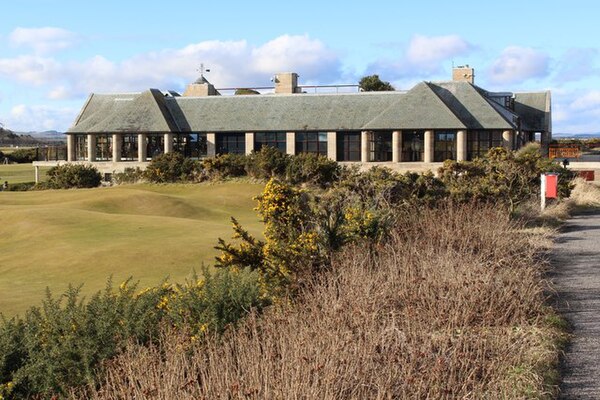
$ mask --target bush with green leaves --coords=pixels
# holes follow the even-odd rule
[[[101,182],[101,175],[95,167],[90,165],[72,164],[65,164],[50,168],[47,173],[48,179],[42,186],[49,188],[56,189],[83,188],[89,188],[98,187]]]
[[[31,163],[37,159],[37,148],[30,148],[28,149],[18,149],[11,153],[7,155],[8,159],[12,162],[17,163]]]
[[[291,157],[288,163],[285,175],[287,181],[293,184],[307,183],[317,185],[323,187],[330,185],[337,181],[340,177],[342,168],[339,163],[324,156],[312,153],[302,153],[295,156]]]
[[[41,307],[33,307],[24,316],[0,321],[0,398],[27,398],[33,396],[49,398],[54,394],[65,394],[75,387],[98,382],[97,369],[102,361],[111,358],[123,350],[129,341],[145,343],[158,339],[160,330],[164,325],[175,327],[192,335],[190,341],[199,340],[207,333],[222,332],[253,308],[260,308],[266,303],[259,296],[258,274],[247,269],[210,271],[205,267],[199,277],[195,276],[184,284],[174,285],[165,282],[159,286],[140,290],[128,280],[115,289],[109,283],[104,291],[99,292],[86,301],[80,297],[78,288],[70,287],[65,294],[57,298],[48,293]]]
[[[216,157],[211,157],[207,158],[202,161],[202,167],[204,176],[210,179],[216,180],[233,177],[238,177],[246,175],[246,161],[247,155],[239,154],[228,153],[228,154],[217,155]]]
[[[112,175],[112,180],[117,184],[131,184],[139,182],[144,179],[144,172],[138,167],[134,168],[130,167],[126,167],[123,172],[117,172]]]
[[[249,176],[261,179],[268,179],[276,177],[280,179],[284,176],[289,163],[292,156],[288,155],[274,147],[270,146],[264,146],[258,151],[254,151],[247,157],[246,170]]]
[[[155,183],[165,183],[184,182],[195,181],[199,179],[201,171],[201,164],[197,161],[185,157],[181,154],[177,152],[171,152],[154,157],[144,172],[144,177],[149,181]]]

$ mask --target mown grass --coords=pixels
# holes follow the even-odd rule
[[[2,183],[6,181],[10,184],[34,182],[35,180],[35,172],[32,164],[2,164],[0,167],[0,182]],[[46,173],[51,167],[40,167],[40,180],[44,182],[47,178]]]
[[[216,252],[213,248],[219,237],[231,237],[230,217],[235,215],[253,234],[260,234],[261,225],[253,209],[255,202],[251,199],[261,191],[263,185],[247,182],[230,182],[217,184],[177,185],[136,185],[84,190],[56,190],[25,192],[0,192],[0,312],[8,316],[24,312],[30,305],[39,305],[47,286],[55,293],[62,293],[69,283],[84,284],[82,294],[88,295],[104,287],[110,275],[117,284],[131,276],[140,281],[141,286],[156,285],[169,275],[171,281],[181,281],[194,270],[199,270],[203,263],[211,265]]]

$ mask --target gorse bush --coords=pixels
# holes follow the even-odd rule
[[[255,178],[268,179],[275,177],[279,177],[280,179],[285,176],[286,170],[290,162],[291,156],[280,151],[276,148],[269,146],[264,146],[258,151],[253,152],[246,158],[246,171],[248,175]]]
[[[177,152],[170,152],[172,153],[162,154],[152,159],[143,174],[148,181],[155,183],[169,183],[198,180],[201,172],[201,164],[197,161],[185,157],[181,154]]]
[[[22,319],[2,320],[0,327],[0,398],[23,398],[34,395],[50,396],[57,393],[67,394],[71,388],[87,384],[94,384],[97,378],[96,371],[102,361],[114,356],[124,349],[128,341],[147,343],[157,338],[161,326],[171,326],[187,331],[195,341],[211,332],[222,332],[230,325],[235,323],[250,310],[267,304],[259,296],[258,274],[245,269],[235,271],[218,270],[213,273],[204,268],[200,277],[193,277],[187,283],[174,285],[168,283],[139,291],[136,285],[125,282],[115,290],[109,283],[104,291],[98,293],[85,302],[81,297],[77,288],[71,287],[64,295],[57,298],[48,293],[42,307],[31,308]]]
[[[93,188],[99,186],[101,182],[101,175],[95,167],[90,165],[70,164],[65,164],[50,168],[47,173],[48,179],[43,185],[53,189],[87,188]]]
[[[11,153],[6,156],[11,162],[18,163],[31,163],[37,159],[37,149],[32,148],[30,149],[18,149]]]
[[[223,154],[215,157],[207,158],[202,161],[202,166],[205,176],[209,179],[215,180],[232,177],[238,177],[246,175],[246,156],[239,154]]]
[[[144,172],[138,167],[134,168],[130,167],[126,167],[123,172],[117,172],[112,175],[112,180],[117,184],[131,184],[139,182],[144,180]]]

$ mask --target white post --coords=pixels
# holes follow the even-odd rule
[[[544,211],[546,206],[546,176],[547,175],[543,174],[541,176],[541,197],[540,195],[541,201],[541,210]]]
[[[35,183],[38,184],[39,182],[40,177],[39,174],[39,166],[35,165],[37,166],[34,166],[35,170]]]

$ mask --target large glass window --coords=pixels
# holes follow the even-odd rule
[[[75,156],[75,160],[80,161],[88,160],[87,135],[82,135],[78,134],[74,136]]]
[[[327,132],[296,132],[295,137],[295,148],[296,154],[305,153],[313,153],[322,155],[327,157]]]
[[[369,141],[370,161],[381,162],[388,161],[392,161],[392,131],[384,131],[382,132],[371,132],[369,135]]]
[[[467,154],[468,160],[471,160],[485,156],[489,149],[496,147],[503,147],[502,130],[469,130],[467,136]]]
[[[245,154],[245,133],[216,133],[216,154],[225,154],[229,153],[234,154]]]
[[[442,162],[446,160],[456,160],[456,131],[435,131],[434,136],[434,162]]]
[[[254,134],[254,150],[259,151],[264,146],[270,146],[275,148],[284,153],[286,152],[286,132],[258,132]]]
[[[343,131],[338,131],[336,136],[337,146],[337,161],[361,161],[361,132]]]
[[[126,134],[121,136],[122,143],[121,152],[121,160],[126,161],[136,161],[138,157],[138,134]]]
[[[96,161],[110,161],[112,158],[112,135],[96,135]]]
[[[156,157],[164,153],[164,134],[148,134],[146,137],[146,160],[151,160]]]
[[[186,144],[184,155],[191,158],[195,159],[199,159],[207,156],[207,138],[206,133],[193,133],[187,135],[187,139]]]
[[[415,162],[424,160],[424,130],[416,130],[412,131],[406,130],[402,130],[402,156],[401,160],[404,162]]]

